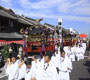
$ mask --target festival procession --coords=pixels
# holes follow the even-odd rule
[[[57,23],[57,25],[55,26],[51,24],[47,23],[42,24],[44,17],[38,19],[34,19],[26,16],[24,14],[20,15],[19,15],[12,10],[14,9],[9,9],[2,6],[0,6],[0,80],[90,80],[90,35],[88,36],[87,34],[83,33],[78,33],[80,32],[71,27],[68,28],[70,29],[67,29],[63,26],[64,22],[63,23],[63,18],[58,17],[56,21]],[[4,1],[3,0],[0,2],[2,3]]]

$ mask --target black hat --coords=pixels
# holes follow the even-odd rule
[[[17,57],[16,53],[12,53],[12,57],[17,58]]]
[[[83,47],[81,46],[83,45],[79,44],[80,47]]]
[[[50,59],[52,56],[52,52],[51,51],[47,51],[45,55],[43,56],[49,56]]]
[[[32,58],[27,58],[25,62],[26,65],[31,65],[32,61],[33,61]]]

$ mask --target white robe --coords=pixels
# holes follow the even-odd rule
[[[37,74],[36,80],[42,80],[42,67],[44,63],[44,59],[43,59],[37,63],[37,68],[36,69],[37,71],[36,76]]]
[[[86,43],[82,43],[82,46],[84,50],[84,54],[86,50]]]
[[[57,66],[57,64],[56,59],[58,55],[54,56],[52,56],[51,61],[53,63],[56,68]]]
[[[64,49],[65,53],[67,51],[68,47],[69,46],[65,46]]]
[[[26,69],[25,76],[25,80],[31,80],[32,78],[36,78],[35,70],[31,68],[32,69]]]
[[[18,80],[23,79],[21,78],[25,78],[26,66],[24,63],[21,67],[22,68],[19,68]]]
[[[36,80],[41,80],[42,78],[41,74],[42,76],[42,67],[44,63],[44,58],[37,60],[37,63],[33,62],[32,63],[32,68],[34,69],[34,73],[36,77]]]
[[[19,54],[22,54],[22,50],[23,51],[21,47],[19,49]]]
[[[55,56],[52,56],[51,61],[57,69],[58,65],[57,60],[59,56],[59,59],[61,54],[60,53]]]
[[[78,47],[75,46],[74,51],[75,56],[77,57],[78,53]]]
[[[18,69],[18,65],[15,61],[14,65],[13,63],[9,66],[6,68],[6,73],[8,76],[8,80],[14,80],[12,79],[17,80],[18,80],[18,73],[19,67]]]
[[[56,45],[55,50],[56,50],[55,53],[56,55],[60,53],[60,45],[58,48]]]
[[[83,61],[84,57],[84,50],[81,46],[80,49],[78,46],[77,53],[77,59],[78,61],[82,59]]]
[[[58,48],[58,54],[60,54],[60,45]]]
[[[56,68],[52,62],[49,63],[49,67],[47,63],[44,64],[44,66],[43,66],[43,73],[42,73],[43,75],[42,76],[43,76],[43,80],[58,80],[58,75],[57,75],[57,71]],[[46,71],[44,68],[46,68],[47,67]],[[48,67],[47,66],[48,66]]]
[[[57,74],[56,68],[53,63],[50,61],[49,65],[46,63],[43,64],[43,63],[40,63],[38,64],[38,75],[37,75],[37,80],[58,80],[58,75]],[[45,68],[47,69],[45,70]],[[47,66],[48,65],[48,66]],[[47,68],[46,67],[47,67]]]
[[[71,50],[72,53],[71,58],[72,56],[72,61],[75,61],[75,47],[72,47]]]
[[[32,67],[36,69],[37,67],[37,63],[34,61],[32,61]]]
[[[66,56],[67,56],[72,60],[70,61],[75,61],[75,56],[73,50],[73,48],[69,49],[68,47],[64,47],[64,52],[65,50]]]
[[[69,59],[66,55],[65,58],[59,57],[58,57],[57,61],[58,59],[57,63],[58,61],[59,74],[58,78],[60,79],[58,80],[70,80],[69,73],[70,71],[71,73],[72,68],[72,64],[71,59]],[[68,67],[69,69],[70,70],[67,69]],[[63,59],[63,60],[62,61],[62,59]]]

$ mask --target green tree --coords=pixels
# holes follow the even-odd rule
[[[8,57],[8,46],[4,46],[2,50],[1,49],[1,53],[5,61]]]

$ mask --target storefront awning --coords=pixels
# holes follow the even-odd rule
[[[24,45],[24,40],[12,41],[10,41],[0,40],[0,48],[1,46],[10,45],[12,43],[14,43]]]

